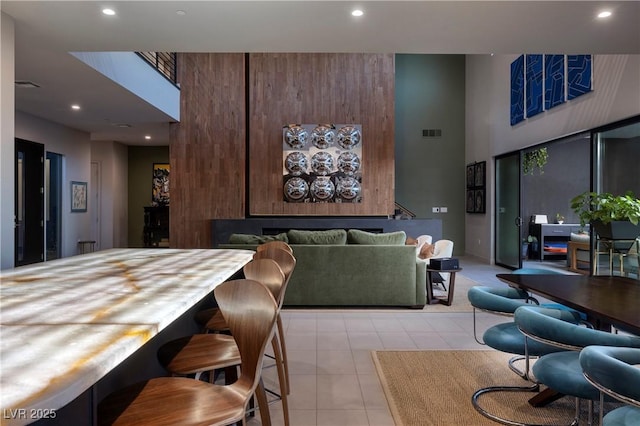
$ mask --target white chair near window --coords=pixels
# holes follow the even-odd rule
[[[425,243],[431,244],[432,242],[432,235],[428,235],[424,234],[426,235],[421,235],[416,238],[417,242],[417,252],[419,252],[422,247]]]
[[[454,243],[450,240],[442,239],[433,243],[433,255],[425,259],[424,260],[428,266],[430,264],[430,260],[436,258],[449,258],[453,256]],[[450,275],[449,273],[440,273],[439,275],[443,278],[441,283],[444,288],[444,282],[448,282]]]

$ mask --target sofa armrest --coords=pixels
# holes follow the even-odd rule
[[[426,305],[426,276],[427,262],[421,259],[417,258],[416,261],[416,297],[417,305]]]

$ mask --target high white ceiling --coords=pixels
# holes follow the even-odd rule
[[[0,9],[14,19],[16,36],[16,80],[31,80],[41,85],[39,89],[16,89],[16,109],[88,132],[97,140],[116,140],[124,143],[161,145],[168,143],[168,117],[68,54],[71,51],[263,52],[353,52],[463,54],[578,53],[604,54],[609,53],[640,54],[640,1],[275,1],[1,1]],[[75,114],[68,108],[71,102],[82,102],[83,110]],[[604,9],[611,10],[612,17],[597,20],[596,14]],[[118,13],[111,17],[102,14],[101,9],[108,6]],[[361,8],[365,14],[357,19],[349,13],[355,8]],[[124,129],[113,125],[127,122],[133,127]],[[151,143],[142,139],[143,134],[152,134]]]

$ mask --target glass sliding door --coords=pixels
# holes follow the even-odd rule
[[[46,234],[46,260],[53,260],[61,257],[61,252],[60,248],[61,242],[61,214],[62,210],[61,206],[62,196],[62,155],[54,153],[47,152],[45,163],[45,212]]]
[[[495,258],[495,263],[508,268],[517,269],[521,267],[522,252],[521,233],[522,219],[520,215],[520,154],[516,152],[496,158],[495,168],[496,172],[496,204],[495,209],[496,213]]]
[[[622,195],[631,190],[636,196],[640,196],[640,117],[634,120],[616,124],[604,129],[599,129],[592,134],[595,141],[595,168],[593,188],[595,192],[609,192],[615,195]]]

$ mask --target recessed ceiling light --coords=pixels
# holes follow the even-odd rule
[[[143,137],[147,140],[150,140],[151,138],[151,136],[149,135],[145,135],[145,137]]]
[[[596,16],[599,18],[606,18],[611,16],[613,14],[609,11],[602,11]]]
[[[351,12],[352,16],[358,17],[363,15],[365,13],[361,10],[357,9]]]
[[[79,110],[81,109],[80,105],[74,104],[72,106],[71,104],[71,109],[75,110]]]
[[[186,15],[186,11],[182,10],[178,10],[177,9],[176,14],[182,16]]]
[[[113,9],[107,8],[106,8],[102,10],[102,13],[106,15],[111,16],[115,15],[116,13]]]

